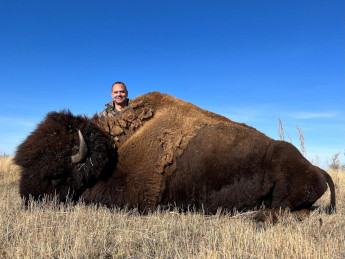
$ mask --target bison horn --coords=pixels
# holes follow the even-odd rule
[[[73,164],[81,162],[85,158],[88,151],[86,143],[82,134],[80,130],[78,130],[79,140],[80,141],[79,152],[71,157],[71,160]]]

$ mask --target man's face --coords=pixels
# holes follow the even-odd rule
[[[111,95],[115,103],[119,105],[127,105],[127,99],[128,93],[124,85],[120,84],[114,84],[112,90]]]

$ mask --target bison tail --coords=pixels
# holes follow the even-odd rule
[[[335,191],[335,187],[332,179],[330,175],[325,171],[323,171],[325,179],[330,189],[331,195],[330,205],[329,205],[328,209],[328,213],[331,214],[336,212],[336,204]]]

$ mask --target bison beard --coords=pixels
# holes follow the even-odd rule
[[[63,201],[68,193],[73,193],[75,200],[81,198],[88,202],[102,203],[108,206],[127,206],[131,208],[137,207],[143,212],[155,209],[158,205],[173,204],[183,208],[191,205],[203,209],[208,213],[215,213],[218,208],[244,210],[259,208],[263,205],[267,208],[287,208],[293,211],[308,208],[326,191],[328,185],[331,191],[331,201],[330,210],[335,209],[335,200],[334,185],[329,175],[324,171],[308,162],[293,145],[282,141],[275,141],[249,126],[231,121],[224,117],[201,109],[189,103],[165,94],[155,92],[138,97],[118,116],[101,120],[96,116],[92,119],[73,115],[68,112],[50,113],[31,135],[18,148],[14,161],[22,167],[20,194],[27,199],[31,195],[37,199],[46,194],[58,194]],[[82,138],[77,136],[79,130],[86,142],[87,150],[83,149],[86,157],[73,164],[70,157],[80,153]]]

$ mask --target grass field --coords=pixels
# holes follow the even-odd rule
[[[336,185],[337,205],[337,214],[329,215],[322,212],[322,208],[327,206],[329,202],[329,191],[317,203],[321,209],[313,212],[309,217],[302,221],[297,220],[293,215],[281,217],[277,224],[260,226],[251,220],[251,213],[237,214],[232,216],[219,214],[212,216],[206,216],[201,213],[192,213],[180,214],[175,211],[159,210],[149,215],[141,216],[134,211],[107,208],[94,205],[86,205],[82,203],[76,205],[60,204],[55,200],[44,200],[40,202],[29,202],[28,209],[24,209],[23,203],[18,193],[19,168],[14,165],[11,157],[0,156],[0,258],[313,258],[345,258],[345,171],[329,171]]]

